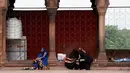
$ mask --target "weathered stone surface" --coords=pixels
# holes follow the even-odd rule
[[[108,60],[107,59],[105,48],[105,15],[107,8],[109,4],[109,0],[97,0],[97,2],[96,3],[99,16],[99,53],[98,57],[97,62],[99,66],[106,66]]]
[[[0,8],[0,65],[1,67],[4,63],[5,57],[5,50],[6,42],[5,44],[6,38],[5,34],[6,30],[6,26],[5,28],[6,22],[5,23],[6,19],[5,21],[6,15],[6,9],[4,8]]]
[[[60,0],[45,0],[45,3],[46,7],[51,7],[51,8],[55,7],[59,7],[59,4]]]
[[[0,8],[7,8],[8,4],[7,1],[9,0],[0,0]]]
[[[49,60],[51,60],[51,64],[53,65],[53,63],[56,67],[56,59],[57,61],[56,57],[55,46],[55,18],[57,10],[59,6],[59,1],[61,0],[45,0],[45,4],[48,12],[49,18],[49,49],[50,47],[49,52]],[[50,61],[49,64],[50,66]]]
[[[2,57],[2,8],[0,8],[0,33],[1,31],[0,36],[0,65],[1,67]]]

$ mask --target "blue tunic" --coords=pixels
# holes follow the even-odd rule
[[[130,62],[130,58],[119,58],[117,59],[113,60],[116,62]]]
[[[48,66],[48,53],[43,47],[44,51],[40,54],[39,55],[38,57],[43,57],[44,54],[47,53],[45,57],[40,59],[42,60],[42,63],[46,66]]]
[[[44,66],[48,66],[48,53],[43,47],[42,49],[43,51],[42,52],[38,54],[37,58],[40,58],[41,58],[41,59],[42,61],[42,63]],[[35,65],[34,63],[34,68],[39,68],[38,61],[36,61]],[[45,57],[44,57],[43,56],[46,52],[47,53]],[[42,58],[40,57],[43,57],[44,58]]]

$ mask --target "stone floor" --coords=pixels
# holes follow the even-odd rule
[[[38,73],[130,73],[130,67],[101,67],[103,68],[99,67],[94,67],[96,68],[92,67],[91,70],[69,70],[64,67],[51,67],[50,70],[23,70],[24,67],[0,67],[0,73],[35,73],[33,72]]]
[[[19,70],[13,69],[15,70],[0,70],[0,73],[130,73],[130,71],[128,70],[89,70],[91,71],[85,70]]]
[[[120,70],[126,71],[130,71],[130,67],[91,67],[91,70],[115,70],[122,71]],[[6,70],[11,70],[9,71],[16,70],[23,70],[25,68],[23,67],[0,67],[0,71],[3,70],[3,71]],[[51,67],[49,68],[51,69],[46,71],[54,70],[69,70],[65,67],[59,67],[61,66],[57,67]],[[45,71],[47,70],[43,70]],[[82,71],[81,69],[80,71]]]

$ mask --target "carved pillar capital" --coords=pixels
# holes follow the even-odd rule
[[[7,9],[5,8],[0,8],[0,15],[4,16],[3,15],[7,12]]]
[[[56,23],[55,22],[55,18],[57,10],[57,8],[47,8],[47,10],[49,17],[50,22]]]
[[[0,8],[9,8],[7,7],[8,5],[8,0],[0,0]]]
[[[106,12],[109,5],[109,0],[96,0],[97,9],[100,16],[101,15],[105,15]]]
[[[45,0],[45,6],[47,7],[51,7],[52,8],[53,7],[57,7],[58,9],[60,0]]]
[[[52,7],[54,8],[47,7],[47,11],[49,16],[51,16],[56,15],[57,9],[57,7]]]
[[[96,0],[95,4],[99,7],[108,7],[110,3],[109,0]]]
[[[98,12],[99,16],[101,16],[99,15],[105,16],[107,9],[107,7],[97,7]]]
[[[106,12],[98,12],[99,16],[105,16]]]

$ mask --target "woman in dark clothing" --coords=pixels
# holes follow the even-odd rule
[[[92,56],[91,58],[82,48],[79,48],[79,68],[82,69],[90,70],[91,63],[93,62]]]
[[[78,50],[74,49],[73,49],[68,58],[65,59],[65,66],[69,69],[78,69],[78,65],[77,60],[79,56],[79,54]]]
[[[69,69],[74,69],[76,66],[76,62],[74,61],[77,61],[73,58],[66,58],[65,61],[65,66]]]
[[[68,59],[67,57],[65,60],[65,66],[69,69],[83,69],[90,70],[91,62],[92,64],[93,60],[83,49],[79,48],[78,50],[74,49],[70,54]]]
[[[79,58],[79,54],[78,50],[74,49],[73,49],[71,53],[69,54],[69,58],[73,58],[78,59]]]

